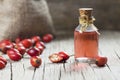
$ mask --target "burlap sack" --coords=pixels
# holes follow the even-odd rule
[[[8,38],[12,40],[13,40],[17,37],[23,37],[21,38],[29,37],[35,35],[41,35],[47,33],[53,33],[53,25],[52,21],[48,8],[47,4],[45,0],[0,0],[0,39],[4,39]]]

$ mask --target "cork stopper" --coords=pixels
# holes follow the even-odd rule
[[[91,18],[92,14],[93,8],[81,8],[79,9],[80,17],[84,16],[88,16],[88,18]]]

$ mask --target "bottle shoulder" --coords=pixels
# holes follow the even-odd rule
[[[90,32],[99,30],[95,27],[95,25],[94,24],[90,24],[86,29],[85,33],[86,32]],[[76,31],[80,31],[81,25],[80,23],[75,29]]]

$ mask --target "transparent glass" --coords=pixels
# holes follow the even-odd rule
[[[94,58],[98,56],[98,33],[94,30],[92,26],[95,26],[92,24],[88,26],[86,30],[87,31],[85,31],[81,33],[80,32],[80,25],[75,29],[74,34],[74,47],[75,59],[80,58],[86,57],[87,58]]]

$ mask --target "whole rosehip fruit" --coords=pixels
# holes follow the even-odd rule
[[[17,49],[12,49],[14,48],[10,49],[7,51],[7,54],[11,60],[16,61],[17,61],[21,60],[22,56]]]
[[[32,58],[31,56],[30,62],[33,67],[38,68],[40,66],[42,62],[41,58],[37,56],[33,56]]]
[[[14,47],[11,41],[9,40],[3,40],[1,41],[0,42],[0,50],[4,53],[6,53],[7,50]]]
[[[23,40],[19,37],[15,39],[15,43],[18,43]]]
[[[1,56],[0,57],[0,61],[2,61],[6,64],[5,65],[7,64],[7,60]]]
[[[33,44],[32,40],[30,39],[25,39],[21,41],[22,45],[26,48],[30,48]]]
[[[33,36],[31,39],[33,43],[34,44],[39,41],[41,41],[41,38],[38,36]]]
[[[15,45],[15,48],[19,51],[21,55],[24,55],[26,51],[26,49],[22,44],[18,43]]]
[[[45,34],[42,38],[43,42],[47,43],[53,40],[53,35],[51,34]]]
[[[107,57],[100,57],[100,56],[96,58],[96,65],[100,67],[104,66],[107,62]]]
[[[1,69],[5,68],[6,64],[2,61],[0,59],[0,69]]]
[[[53,54],[49,56],[49,60],[54,63],[59,63],[63,61],[63,57],[56,53]]]
[[[28,55],[32,57],[33,56],[39,56],[40,54],[40,50],[37,48],[34,47],[30,48],[27,52]]]
[[[34,45],[38,48],[42,46],[44,48],[45,48],[45,44],[41,41],[39,41]]]
[[[62,51],[58,53],[59,55],[59,56],[63,57],[63,61],[65,61],[69,59],[69,55],[65,52]]]

